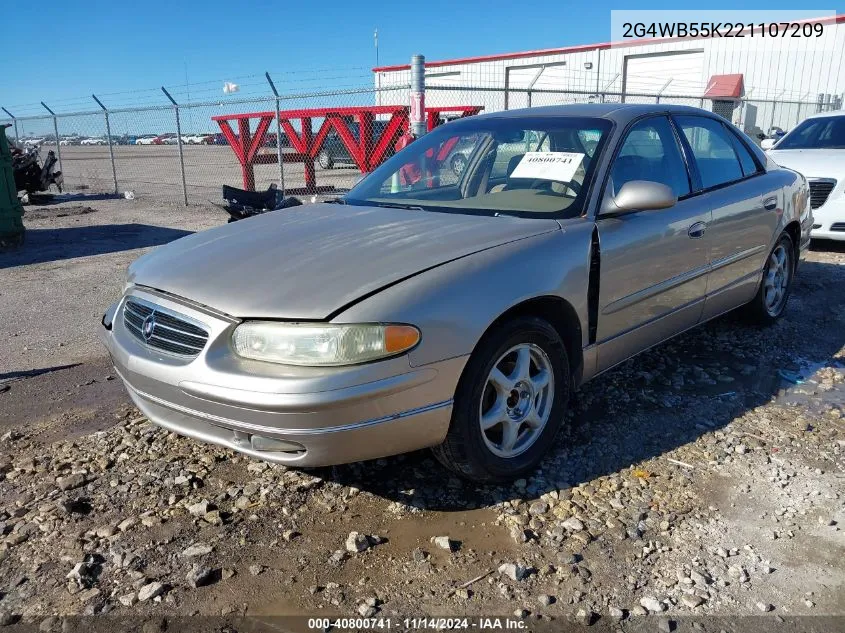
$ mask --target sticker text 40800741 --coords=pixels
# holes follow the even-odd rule
[[[761,23],[703,22],[666,22],[638,23],[624,22],[622,38],[635,38],[658,37],[662,38],[709,37],[739,38],[748,37],[756,37],[783,38],[790,37],[801,38],[821,37],[824,33],[824,24],[819,22],[781,22]]]

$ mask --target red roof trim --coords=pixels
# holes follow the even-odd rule
[[[703,97],[712,99],[727,98],[739,98],[743,91],[743,74],[726,74],[722,75],[715,75],[711,76],[704,93]]]
[[[579,45],[557,48],[469,57],[433,61],[424,63],[426,68],[433,68],[452,65],[515,59],[544,55],[574,53],[608,49],[614,46],[631,46],[697,39],[705,39],[701,37],[695,38],[679,38],[655,38],[635,40],[620,42],[608,42],[595,44]],[[825,24],[832,23],[836,24],[845,23],[845,14],[827,17],[807,19],[799,22],[820,23]],[[388,72],[406,70],[410,69],[410,64],[402,64],[398,65],[374,67],[371,72]]]

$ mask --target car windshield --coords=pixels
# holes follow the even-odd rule
[[[413,143],[387,161],[352,189],[344,199],[348,203],[463,213],[504,214],[537,217],[549,215],[571,217],[582,213],[592,177],[612,124],[604,118],[552,117],[481,117],[442,125]]]
[[[793,130],[778,143],[776,149],[845,149],[845,116],[833,116],[808,119],[804,121]]]

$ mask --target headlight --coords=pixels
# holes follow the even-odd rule
[[[236,328],[232,337],[235,353],[245,358],[291,365],[310,366],[333,366],[355,364],[396,355],[412,349],[420,341],[420,332],[413,326],[397,324],[321,324],[262,322],[246,322]]]

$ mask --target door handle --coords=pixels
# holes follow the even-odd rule
[[[764,208],[771,211],[777,209],[778,200],[776,196],[771,197],[767,198],[763,201]]]
[[[704,236],[707,225],[705,222],[697,222],[689,227],[688,232],[688,236],[692,239],[698,239]]]

